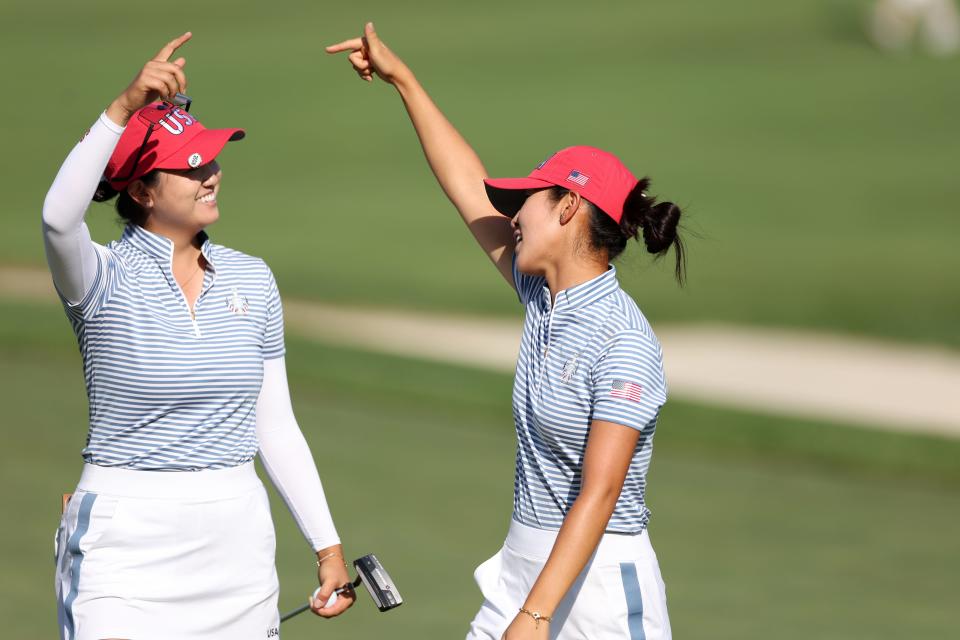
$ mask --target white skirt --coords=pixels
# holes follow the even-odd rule
[[[62,640],[93,640],[119,638],[170,640],[262,640],[279,636],[278,581],[274,563],[275,537],[266,491],[255,472],[253,462],[231,469],[194,472],[146,472],[85,465],[81,479],[63,515],[56,538],[56,585],[59,624]]]
[[[591,639],[669,640],[671,636],[664,585],[655,554],[646,530],[636,535],[605,534],[592,557],[557,608],[549,625],[549,637],[553,640]],[[553,547],[558,532],[537,529],[512,521],[506,540],[500,551],[477,568],[474,577],[484,597],[484,602],[472,623],[467,640],[499,640],[522,606],[541,571]]]

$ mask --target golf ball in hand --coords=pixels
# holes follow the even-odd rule
[[[338,597],[337,593],[334,591],[324,605],[324,608],[330,607],[337,601]],[[319,596],[322,587],[318,587],[314,592],[312,597],[315,602]]]

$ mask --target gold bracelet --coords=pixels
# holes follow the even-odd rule
[[[549,622],[552,620],[552,616],[543,616],[540,612],[536,611],[531,611],[523,607],[519,608],[519,613],[523,613],[528,615],[534,619],[537,630],[541,621]]]
[[[342,558],[342,555],[338,552],[334,551],[325,555],[317,560],[317,566],[320,567],[323,562],[328,559],[332,557],[338,556]],[[344,566],[347,566],[344,559]]]

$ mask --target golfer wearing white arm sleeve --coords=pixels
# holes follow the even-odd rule
[[[240,129],[206,129],[189,111],[164,102],[185,91],[184,58],[169,59],[192,36],[187,33],[164,46],[98,119],[66,159],[46,198],[43,210],[43,235],[53,279],[79,343],[89,404],[89,422],[80,481],[66,508],[57,535],[57,605],[61,638],[73,640],[130,639],[261,640],[278,636],[278,581],[274,563],[275,537],[265,490],[253,468],[257,453],[316,555],[321,591],[312,609],[324,618],[339,615],[355,601],[349,589],[330,608],[321,606],[335,589],[350,584],[340,543],[310,451],[293,414],[286,380],[282,305],[273,275],[263,261],[212,242],[203,230],[219,218],[217,199],[223,174],[215,158],[228,141],[244,137]],[[120,239],[105,246],[94,243],[83,220],[90,201],[114,198],[125,228]]]

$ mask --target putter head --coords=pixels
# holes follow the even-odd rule
[[[366,588],[380,611],[384,612],[401,605],[403,600],[391,578],[374,554],[369,554],[354,560],[353,565]]]

